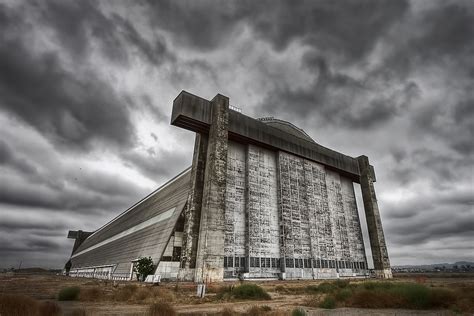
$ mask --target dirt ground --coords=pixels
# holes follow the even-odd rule
[[[453,312],[445,310],[415,311],[409,310],[342,308],[328,310],[305,306],[308,296],[303,293],[298,293],[298,289],[302,289],[309,285],[317,285],[323,281],[303,280],[299,281],[251,281],[260,285],[271,295],[272,299],[265,301],[222,301],[213,299],[216,290],[221,286],[228,286],[238,283],[226,282],[219,284],[212,284],[209,288],[209,294],[203,299],[195,298],[196,285],[191,283],[163,283],[158,287],[173,293],[173,306],[179,314],[190,314],[199,315],[214,314],[220,312],[226,307],[230,308],[237,312],[243,313],[252,306],[268,306],[273,311],[290,312],[296,308],[303,308],[310,315],[452,315]],[[109,293],[128,284],[135,284],[148,290],[153,286],[135,282],[118,282],[67,277],[58,275],[52,275],[0,274],[0,294],[13,294],[26,295],[41,301],[50,300],[57,302],[66,316],[73,314],[79,310],[85,310],[88,315],[142,315],[147,311],[149,304],[142,302],[120,302],[97,299],[93,301],[57,301],[57,294],[63,287],[78,286],[82,289],[95,288],[99,287],[105,293]],[[451,288],[474,287],[474,274],[464,274],[460,275],[448,274],[416,275],[406,274],[398,274],[392,282],[415,282],[422,283],[428,286]],[[282,287],[287,288],[288,294],[276,290]],[[353,280],[350,282],[364,282],[364,280]]]

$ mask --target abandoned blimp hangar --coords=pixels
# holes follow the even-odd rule
[[[70,231],[68,237],[76,240],[66,268],[68,275],[128,280],[133,278],[133,267],[138,258],[151,257],[157,266],[155,273],[165,278],[202,282],[209,282],[240,278],[266,278],[311,279],[363,276],[368,274],[368,269],[353,183],[360,183],[376,277],[391,278],[391,270],[374,188],[375,173],[366,156],[354,158],[319,145],[301,129],[288,122],[272,118],[254,119],[229,106],[229,99],[219,94],[210,101],[183,91],[174,99],[171,124],[196,133],[192,166],[94,232]]]

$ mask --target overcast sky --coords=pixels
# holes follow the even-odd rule
[[[169,125],[173,98],[183,89],[211,100],[218,93],[228,96],[231,104],[242,108],[244,114],[254,117],[271,116],[287,120],[302,128],[319,143],[352,156],[367,155],[375,168],[377,176],[376,189],[392,265],[474,260],[474,1],[464,1],[217,1],[10,1],[0,0],[0,267],[23,266],[62,267],[70,255],[73,241],[65,238],[69,229],[95,230],[191,164],[194,133]]]

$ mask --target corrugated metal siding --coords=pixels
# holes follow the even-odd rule
[[[129,272],[131,261],[139,257],[151,256],[156,264],[159,260],[170,237],[172,231],[186,202],[189,190],[190,174],[190,168],[169,183],[158,190],[123,214],[104,226],[88,238],[84,242],[75,252],[77,256],[71,258],[72,269],[82,267],[112,264],[119,265],[114,273],[125,273]],[[175,207],[173,214],[169,218],[96,248],[89,251],[87,249],[120,233],[167,211]]]

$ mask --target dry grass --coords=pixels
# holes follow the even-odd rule
[[[22,295],[0,295],[0,314],[3,315],[19,316],[28,315],[39,315],[39,303],[35,300],[29,297]]]
[[[76,308],[72,310],[70,314],[72,316],[87,316],[89,315],[86,309],[84,308]]]
[[[97,287],[87,287],[81,288],[79,295],[79,300],[82,301],[98,301],[103,300],[104,296],[104,291],[102,288],[95,286]]]
[[[62,315],[62,310],[56,302],[50,301],[45,301],[47,302],[42,302],[39,306],[39,315],[44,316],[58,316]]]
[[[113,300],[116,301],[129,301],[138,288],[138,286],[134,284],[126,284],[128,285],[118,287],[116,291],[114,291],[113,296]]]
[[[0,295],[0,315],[19,316],[27,315],[36,316],[57,316],[62,315],[62,311],[56,302],[49,301],[41,302],[27,296],[21,295]]]
[[[165,302],[158,302],[151,305],[148,310],[148,315],[151,316],[173,316],[177,315],[176,311],[174,309],[169,303]]]

